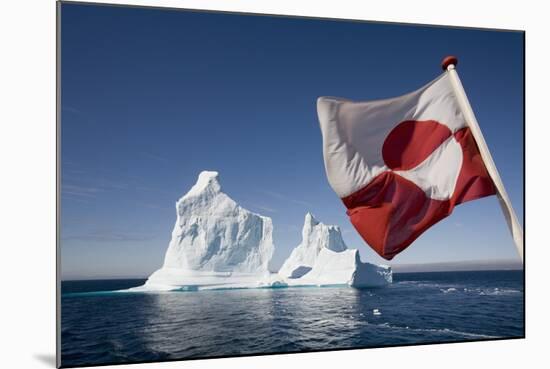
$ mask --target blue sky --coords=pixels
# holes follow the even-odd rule
[[[324,170],[315,102],[318,96],[327,95],[366,100],[391,97],[415,90],[439,75],[442,56],[453,54],[459,57],[458,71],[521,222],[523,217],[523,33],[503,32],[323,20],[68,4],[62,4],[62,31],[61,226],[62,274],[64,278],[133,277],[145,276],[161,266],[175,219],[175,201],[192,186],[201,170],[218,170],[224,191],[246,208],[274,219],[275,264],[279,266],[300,241],[304,215],[309,210],[323,223],[340,225],[348,247],[359,248],[364,261],[385,262],[366,246],[350,225],[343,205],[328,185]],[[393,260],[393,264],[518,258],[495,196],[458,206],[450,217],[435,225]]]

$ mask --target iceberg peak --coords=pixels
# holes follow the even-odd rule
[[[304,225],[302,231],[302,245],[305,244],[309,245],[315,249],[317,254],[323,247],[334,251],[342,251],[347,249],[347,247],[343,240],[340,228],[335,225],[326,225],[317,220],[312,213],[308,212],[305,217]]]
[[[312,227],[320,223],[311,212],[309,212],[305,215],[304,228],[307,224],[308,225],[311,227]]]
[[[342,238],[341,232],[339,227],[332,225],[326,225],[317,220],[309,211],[305,216],[304,225],[302,231],[302,242],[292,252],[290,256],[285,262],[279,271],[279,274],[284,277],[296,278],[300,276],[305,272],[309,271],[314,264],[321,250],[325,248],[336,252],[345,251],[347,247]]]
[[[216,171],[202,171],[199,175],[197,181],[189,191],[184,195],[182,199],[197,196],[206,191],[216,193],[221,192],[221,186],[218,181],[219,173]]]

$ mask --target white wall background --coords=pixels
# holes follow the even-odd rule
[[[0,274],[2,278],[0,312],[0,366],[6,368],[54,367],[55,341],[55,5],[54,0],[10,0],[0,4],[0,207],[1,241]],[[507,341],[332,352],[313,354],[285,355],[153,364],[143,364],[134,368],[260,368],[303,367],[316,366],[322,368],[360,365],[417,368],[455,368],[474,367],[513,368],[548,361],[542,357],[546,348],[550,309],[547,288],[548,275],[546,265],[550,258],[548,237],[546,232],[548,213],[548,165],[545,159],[549,157],[550,118],[547,112],[550,82],[547,64],[550,60],[548,41],[550,35],[544,2],[508,1],[386,1],[372,2],[340,0],[327,2],[299,0],[202,0],[128,1],[111,2],[282,14],[452,25],[522,29],[527,30],[527,107],[527,230],[527,339]]]

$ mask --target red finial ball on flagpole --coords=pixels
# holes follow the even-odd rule
[[[449,65],[453,65],[456,66],[458,62],[458,59],[454,56],[448,56],[443,59],[441,66],[444,71],[446,71]]]

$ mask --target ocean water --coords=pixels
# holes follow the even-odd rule
[[[143,280],[63,281],[62,286],[62,366],[69,366],[185,359],[266,353],[281,353],[350,348],[358,348],[413,344],[524,337],[524,296],[522,271],[394,273],[394,283],[389,287],[361,290],[344,287],[260,289],[188,292],[140,293],[112,293],[106,292],[141,285]]]

